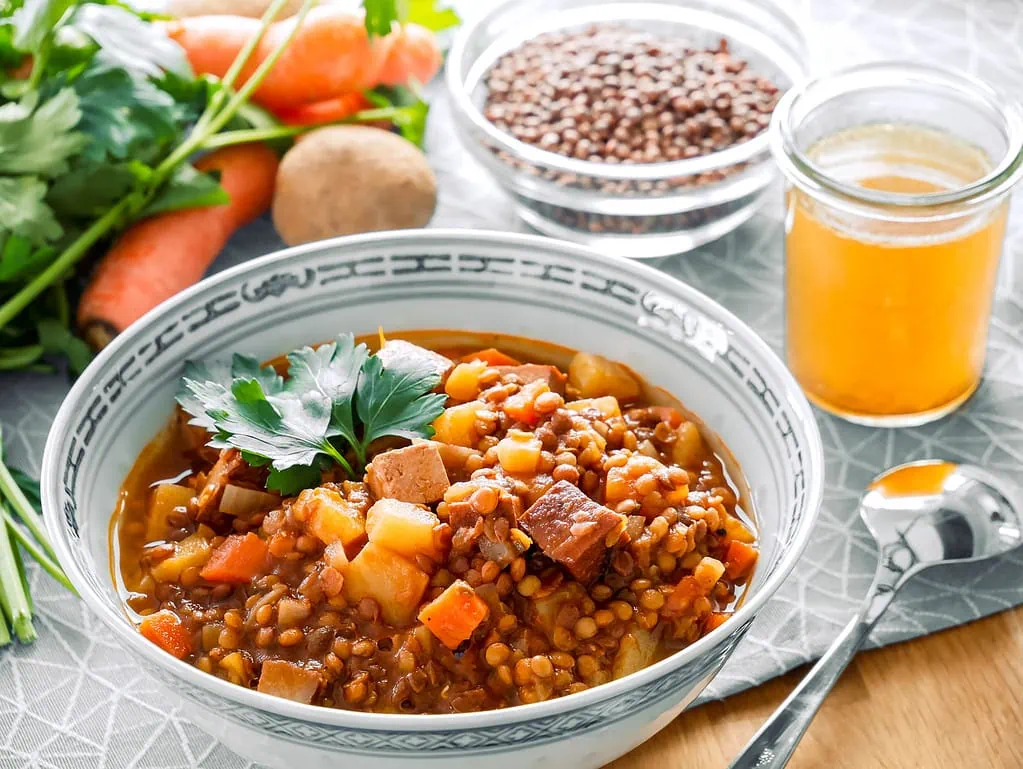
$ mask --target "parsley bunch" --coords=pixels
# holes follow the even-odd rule
[[[198,152],[252,141],[281,142],[316,126],[281,126],[269,114],[249,104],[249,98],[285,49],[317,0],[305,0],[289,33],[240,86],[235,85],[258,43],[287,1],[274,0],[261,21],[261,30],[245,46],[223,78],[195,77],[182,50],[151,17],[113,0],[0,0],[0,369],[46,368],[45,354],[63,354],[76,374],[90,361],[91,351],[73,332],[70,322],[76,268],[96,247],[133,222],[155,213],[227,203],[227,196],[215,176],[197,171],[190,162]],[[374,106],[341,122],[392,122],[411,140],[421,144],[428,107],[411,89],[379,89],[367,94]],[[369,34],[389,33],[393,21],[421,21],[434,30],[457,22],[457,15],[434,8],[435,0],[365,0]]]
[[[435,369],[417,359],[395,360],[385,365],[362,344],[356,345],[352,334],[343,334],[334,342],[316,348],[306,347],[288,354],[289,374],[287,380],[249,356],[235,355],[230,364],[187,363],[177,401],[194,418],[190,421],[212,433],[211,447],[239,449],[252,466],[269,466],[268,488],[289,496],[319,483],[323,471],[336,463],[352,478],[356,478],[366,463],[368,447],[381,437],[427,438],[433,436],[432,422],[444,411],[445,395],[433,393],[441,378]]]

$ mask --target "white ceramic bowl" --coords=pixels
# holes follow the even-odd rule
[[[822,493],[823,464],[820,438],[808,404],[781,362],[747,326],[697,291],[641,264],[597,255],[579,247],[533,236],[435,230],[377,234],[317,243],[257,259],[205,281],[155,309],[114,341],[79,379],[58,414],[46,446],[42,470],[43,512],[61,561],[79,593],[141,667],[184,700],[193,721],[245,757],[273,767],[391,769],[433,765],[447,769],[477,769],[484,758],[489,769],[561,766],[576,769],[601,766],[635,747],[669,723],[707,685],[799,557],[809,536]],[[225,356],[236,350],[266,358],[345,330],[372,332],[380,324],[389,329],[442,328],[494,331],[541,338],[625,361],[652,382],[668,387],[715,430],[735,454],[749,482],[761,530],[761,558],[748,598],[730,621],[678,654],[625,678],[566,698],[502,710],[456,715],[381,715],[314,707],[264,695],[220,680],[169,656],[139,635],[124,613],[110,577],[108,527],[118,488],[142,448],[171,417],[175,385],[186,359]]]

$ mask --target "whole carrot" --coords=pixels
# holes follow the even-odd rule
[[[396,85],[414,81],[424,84],[434,77],[441,65],[441,52],[432,33],[415,25],[398,28],[385,37],[369,38],[361,15],[338,5],[327,4],[313,9],[279,60],[254,93],[252,100],[275,112],[336,98],[347,92],[367,90],[381,84]],[[200,74],[224,75],[238,52],[258,30],[259,21],[239,16],[201,16],[166,22],[167,35],[183,47],[194,70]],[[287,19],[270,25],[241,76],[241,83],[293,28],[295,20]],[[380,77],[387,65],[387,78]]]
[[[279,162],[277,155],[264,144],[256,143],[223,148],[206,155],[194,165],[201,171],[219,171],[221,184],[231,199],[227,204],[159,214],[134,224],[124,232],[98,265],[78,305],[77,322],[83,336],[94,348],[101,349],[118,333],[158,304],[199,281],[234,231],[266,212],[272,201],[274,183]]]
[[[302,105],[277,112],[277,117],[284,123],[288,125],[319,125],[339,121],[349,117],[362,110],[372,108],[372,103],[360,92],[349,92],[332,99]]]

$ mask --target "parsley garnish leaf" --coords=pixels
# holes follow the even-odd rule
[[[394,359],[386,366],[348,333],[318,348],[305,347],[289,354],[289,379],[282,378],[270,367],[261,367],[256,359],[236,354],[230,367],[188,363],[177,400],[197,424],[214,435],[209,444],[216,448],[238,448],[251,466],[269,468],[268,487],[288,496],[319,483],[323,470],[334,464],[340,465],[352,479],[357,475],[342,452],[347,446],[363,466],[371,443],[387,435],[407,438],[430,437],[433,433],[432,423],[443,411],[446,396],[432,392],[441,380],[436,370],[415,357]]]

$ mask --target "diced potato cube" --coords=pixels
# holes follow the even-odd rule
[[[500,441],[497,446],[498,459],[505,472],[512,474],[534,474],[540,458],[542,443],[531,433],[515,430],[510,430],[505,438]]]
[[[418,615],[419,620],[443,643],[450,649],[454,650],[470,637],[479,625],[489,615],[489,608],[485,601],[477,595],[471,586],[461,580],[456,580],[439,596],[423,608]]]
[[[480,390],[479,377],[487,367],[487,362],[480,360],[457,364],[449,375],[445,383],[445,393],[450,397],[459,401],[470,401],[475,400]]]
[[[569,382],[586,398],[612,395],[620,401],[629,402],[635,400],[640,395],[641,389],[638,381],[623,365],[594,354],[579,352],[573,358],[569,367]]]
[[[618,679],[647,667],[654,662],[657,649],[657,639],[648,631],[640,627],[633,625],[620,641],[618,650],[613,661],[612,669],[613,679]]]
[[[366,529],[369,541],[412,559],[420,553],[438,562],[444,558],[434,541],[434,529],[440,522],[438,518],[432,511],[416,505],[392,499],[380,499],[368,511],[366,522]]]
[[[259,681],[257,687],[258,691],[291,700],[308,704],[312,702],[320,683],[320,674],[313,670],[308,670],[294,663],[283,660],[267,660],[263,663]]]
[[[434,439],[440,442],[474,448],[479,438],[475,427],[476,412],[484,408],[484,404],[478,401],[473,401],[447,408],[432,424],[435,431]]]
[[[147,515],[146,538],[149,542],[165,539],[169,527],[167,521],[169,515],[175,510],[186,511],[190,502],[195,495],[191,488],[174,484],[162,484],[155,487],[150,494]]]
[[[227,672],[229,681],[239,685],[247,685],[251,676],[250,664],[248,660],[242,652],[236,651],[227,655],[220,660],[219,666]]]
[[[616,397],[612,396],[603,396],[601,397],[582,399],[566,403],[566,408],[579,412],[586,410],[593,409],[597,410],[603,418],[608,419],[621,416],[622,414],[619,403]]]
[[[692,422],[685,421],[680,424],[676,431],[676,438],[672,445],[672,459],[674,463],[684,468],[698,469],[707,452],[703,439],[696,424]]]
[[[359,553],[346,568],[343,593],[348,602],[354,603],[368,597],[374,599],[380,607],[384,620],[392,625],[401,626],[410,624],[416,615],[418,608],[429,582],[429,576],[406,558],[371,541]]]
[[[303,490],[294,504],[293,511],[300,520],[304,520],[306,530],[326,544],[339,541],[348,549],[356,548],[365,541],[365,520],[361,509],[344,499],[340,493],[331,489],[321,488]]]
[[[533,613],[531,620],[542,628],[551,637],[557,625],[556,619],[561,608],[568,603],[573,603],[582,599],[585,590],[579,582],[568,582],[551,593],[540,598],[534,599],[527,610]]]
[[[258,512],[266,512],[280,506],[281,498],[277,495],[232,484],[228,484],[225,488],[220,503],[220,512],[231,515],[238,516],[247,515]]]
[[[701,559],[694,569],[693,576],[699,585],[705,592],[709,593],[714,586],[721,578],[725,572],[725,567],[722,562],[710,556]]]
[[[343,573],[349,562],[343,543],[338,541],[327,545],[324,551],[324,560],[326,564]]]
[[[196,533],[175,544],[175,553],[152,566],[151,573],[156,581],[166,583],[177,581],[185,569],[192,567],[201,568],[209,560],[211,553],[211,546],[208,540]]]
[[[730,515],[724,515],[721,523],[726,532],[725,537],[728,540],[736,540],[748,544],[752,544],[756,539],[755,534],[737,517]]]

